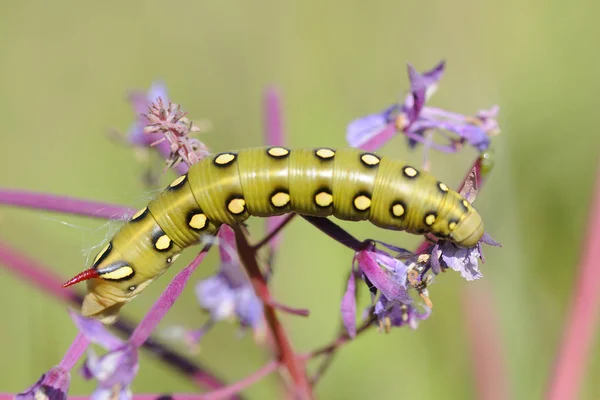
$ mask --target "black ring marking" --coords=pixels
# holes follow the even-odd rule
[[[433,211],[429,211],[431,212],[426,213],[423,218],[423,223],[427,226],[429,227],[434,225],[437,220],[438,215],[437,212]],[[427,218],[429,217],[432,216],[434,217],[434,221],[431,224],[427,223]]]
[[[189,211],[186,218],[187,227],[192,230],[199,232],[203,231],[207,229],[210,223],[210,221],[206,215],[202,210],[198,208],[199,209],[194,209]],[[195,228],[190,225],[192,219],[196,214],[201,214],[205,216],[206,217],[206,221],[203,227],[198,229],[199,228]]]
[[[414,179],[418,177],[419,175],[419,171],[415,168],[411,166],[407,165],[403,167],[402,171],[404,176],[409,179]],[[407,173],[407,171],[411,172],[414,171],[414,175],[409,173]]]
[[[291,204],[291,196],[288,202],[284,205],[282,206],[278,206],[273,203],[272,199],[276,194],[283,193],[287,194],[289,196],[289,189],[279,188],[275,190],[269,195],[269,204],[274,207],[279,209],[283,209]]]
[[[468,205],[468,203],[465,198],[460,201],[460,206],[464,213],[468,213],[469,212],[469,208],[465,203],[466,201]]]
[[[282,146],[271,146],[273,147],[269,147],[266,151],[266,153],[270,158],[281,160],[286,158],[289,157],[290,153],[291,153],[290,149],[286,148]],[[280,155],[275,155],[271,154],[271,151],[276,150],[280,150],[278,149],[283,149],[288,152],[287,153]]]
[[[369,212],[370,209],[372,204],[372,194],[366,191],[360,191],[353,197],[352,202],[353,207],[356,212],[360,213]],[[360,196],[364,196],[368,198],[370,202],[369,207],[363,210],[357,208],[355,204],[355,200],[359,197],[362,197]]]
[[[314,155],[320,160],[325,162],[329,161],[333,161],[335,158],[335,154],[336,154],[335,150],[327,147],[322,147],[314,150]],[[324,157],[318,154],[319,151],[331,151],[333,154],[329,157]]]
[[[322,208],[320,209],[325,209],[333,206],[333,198],[330,204],[326,206],[322,206],[318,204],[316,200],[316,196],[322,193],[325,193],[333,197],[332,192],[329,188],[325,187],[322,187],[314,192],[313,199],[313,201],[317,207]]]
[[[220,168],[225,168],[230,166],[236,162],[237,158],[237,153],[233,152],[224,152],[216,155],[213,159],[213,165]],[[233,157],[227,162],[225,163],[218,163],[217,160],[219,157],[229,155]]]
[[[95,268],[108,256],[112,249],[112,242],[109,242],[108,246],[97,261],[96,260],[92,266],[94,268]]]
[[[101,270],[97,271],[101,278],[108,281],[115,282],[119,282],[128,280],[135,276],[136,271],[131,264],[124,261],[117,261],[117,262],[110,264]],[[122,278],[114,279],[107,278],[102,275],[105,275],[114,272],[123,267],[127,267],[131,268],[132,272],[128,275]]]
[[[242,212],[236,213],[232,212],[229,208],[229,204],[234,200],[244,200],[245,203],[245,198],[241,195],[231,195],[231,196],[227,198],[227,200],[225,204],[226,209],[230,214],[235,215],[242,215],[247,212],[247,204],[244,204]]]
[[[445,184],[442,182],[438,181],[436,186],[441,193],[445,195],[446,194],[449,192],[449,187]]]
[[[363,166],[367,167],[368,168],[376,168],[379,166],[381,159],[379,156],[373,153],[368,152],[364,152],[359,155],[359,159]],[[364,160],[365,156],[369,158],[373,157],[378,160],[374,163],[369,163]]]
[[[180,188],[186,183],[187,179],[187,174],[181,176],[183,176],[183,179],[175,185],[171,187],[172,183],[167,187],[167,190],[176,190]],[[172,182],[175,182],[178,178],[177,178]],[[180,178],[182,177],[178,177]]]
[[[136,216],[135,215],[131,218],[130,222],[136,222],[140,221],[146,217],[148,215],[149,211],[148,207],[144,207],[144,208],[143,212]]]
[[[159,252],[165,252],[170,250],[173,246],[173,240],[169,237],[165,233],[162,229],[157,229],[152,233],[151,240],[152,245],[153,249]],[[169,244],[166,248],[162,249],[158,249],[157,246],[157,242],[162,236],[166,236],[169,240]]]
[[[393,218],[399,219],[403,219],[407,214],[408,213],[408,209],[406,203],[403,201],[399,200],[392,203],[389,210],[390,214]],[[394,206],[401,206],[403,210],[403,213],[399,216],[395,215],[394,210]]]

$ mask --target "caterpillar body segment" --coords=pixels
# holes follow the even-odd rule
[[[123,226],[96,257],[91,268],[69,281],[66,285],[89,279],[88,290],[82,308],[82,315],[96,317],[107,323],[112,322],[121,306],[135,297],[149,284],[166,270],[183,249],[200,241],[202,235],[215,235],[222,223],[231,225],[243,222],[251,216],[267,217],[294,212],[300,214],[323,217],[332,215],[343,220],[367,220],[379,227],[419,234],[429,233],[463,247],[471,247],[479,241],[484,231],[480,216],[467,200],[431,175],[402,162],[352,148],[336,150],[328,148],[290,150],[282,147],[264,147],[221,153],[206,157],[190,168],[188,173],[177,178],[160,194]]]

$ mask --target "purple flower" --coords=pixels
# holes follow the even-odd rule
[[[401,304],[411,304],[412,300],[407,292],[408,267],[399,260],[382,251],[372,247],[372,248],[362,251],[356,253],[353,268],[349,278],[346,291],[342,299],[341,306],[342,321],[350,337],[354,337],[356,333],[356,325],[355,321],[356,311],[356,285],[355,283],[356,275],[361,275],[373,294],[378,289],[381,293],[378,303],[383,299]]]
[[[430,107],[424,105],[437,89],[437,85],[444,73],[445,63],[441,62],[431,70],[420,75],[409,63],[408,70],[411,90],[402,104],[390,106],[380,113],[369,115],[351,122],[347,129],[347,140],[350,145],[370,151],[376,150],[389,140],[398,132],[402,132],[409,140],[409,144],[412,148],[417,142],[424,143],[431,147],[442,151],[453,152],[465,141],[480,151],[486,150],[490,143],[490,136],[498,133],[498,125],[495,119],[498,111],[498,107],[478,112],[477,117],[470,117]],[[438,145],[427,138],[425,134],[430,131],[438,132],[449,141],[448,145]],[[455,133],[460,139],[452,138],[444,132]]]
[[[139,369],[137,350],[135,346],[118,338],[108,331],[101,322],[72,313],[72,317],[79,329],[89,341],[98,344],[107,350],[106,354],[98,356],[89,348],[88,356],[82,368],[82,376],[88,380],[93,379],[97,380],[97,387],[91,397],[96,400],[107,399],[130,399],[132,395],[130,386]]]
[[[444,241],[440,244],[435,246],[432,252],[432,258],[431,262],[435,272],[435,267],[441,260],[441,266],[449,268],[460,273],[462,277],[469,281],[481,278],[483,276],[478,267],[478,259],[481,258],[480,246],[476,246],[469,248],[462,248],[455,245],[453,243]]]
[[[255,294],[254,290],[241,265],[238,257],[234,231],[228,225],[222,225],[218,233],[221,262],[218,273],[196,284],[196,295],[202,307],[209,311],[212,322],[230,318],[237,318],[243,327],[250,327],[255,330],[261,328],[263,324],[263,307],[262,303]]]
[[[381,296],[375,305],[373,313],[377,315],[379,326],[383,331],[388,332],[393,327],[401,327],[407,325],[413,329],[417,329],[419,321],[426,319],[431,315],[431,308],[422,305],[423,311],[419,311],[413,304],[406,304],[396,300],[388,300],[385,296]]]
[[[401,261],[378,249],[371,249],[358,252],[355,257],[360,270],[372,285],[381,292],[383,296],[390,300],[397,300],[407,304],[413,302],[407,292],[407,268]]]
[[[24,391],[16,395],[14,399],[21,400],[35,400],[39,399],[58,400],[66,400],[70,382],[70,373],[59,366],[55,366],[46,373],[42,375],[36,383]]]

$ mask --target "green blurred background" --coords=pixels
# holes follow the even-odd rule
[[[488,249],[483,282],[468,283],[452,272],[438,278],[430,293],[435,304],[434,315],[417,330],[399,329],[385,335],[372,331],[342,350],[316,391],[322,399],[386,398],[474,398],[476,394],[462,303],[469,284],[490,288],[495,305],[488,310],[497,320],[515,398],[538,398],[543,394],[565,318],[584,233],[600,145],[597,113],[599,8],[596,2],[528,1],[328,2],[226,1],[130,2],[21,1],[3,0],[0,15],[0,171],[0,185],[140,206],[153,194],[140,179],[145,167],[134,159],[132,151],[106,139],[109,129],[127,130],[134,117],[124,95],[132,88],[148,88],[155,79],[165,80],[172,98],[183,105],[193,119],[208,118],[215,128],[203,138],[216,151],[262,144],[261,94],[266,85],[275,83],[283,94],[289,146],[344,145],[345,126],[351,119],[379,110],[398,99],[407,87],[406,62],[423,71],[445,58],[449,68],[431,105],[469,114],[499,103],[502,135],[495,139],[496,169],[477,203],[491,234],[505,246],[501,249]],[[297,219],[285,235],[272,288],[280,302],[312,310],[311,318],[283,317],[296,347],[304,352],[327,342],[337,333],[340,301],[352,254]],[[3,361],[0,392],[20,391],[59,361],[76,333],[64,306],[0,269],[1,316],[0,351]],[[53,267],[66,279],[86,266],[91,253],[119,224],[94,220],[0,207],[0,239]],[[266,362],[265,353],[254,345],[250,334],[237,340],[235,325],[223,322],[206,336],[196,358],[230,381],[246,376]],[[197,388],[144,354],[135,392],[192,392]],[[191,285],[160,326],[198,327],[206,317],[197,311]],[[462,156],[434,155],[433,172],[455,186],[475,153],[469,150]],[[176,271],[175,267],[123,311],[128,316],[140,319]],[[408,247],[418,242],[404,234],[382,232],[365,224],[345,224],[354,234],[381,238]],[[596,345],[581,398],[600,399],[600,387],[594,377],[600,374],[600,352]],[[280,398],[277,379],[269,377],[245,392],[252,399]],[[382,152],[420,161],[420,151],[409,153],[402,140],[396,140]],[[88,394],[93,387],[75,375],[70,394]],[[198,279],[213,272],[217,260],[213,255],[197,273]],[[252,220],[251,227],[260,232],[263,220]]]

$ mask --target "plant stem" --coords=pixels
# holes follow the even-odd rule
[[[236,242],[241,260],[246,269],[250,280],[257,295],[263,303],[264,309],[264,314],[278,352],[278,356],[287,369],[294,384],[295,388],[298,392],[293,394],[300,396],[301,399],[313,399],[312,389],[309,383],[303,366],[297,358],[283,325],[281,324],[271,303],[271,295],[266,282],[256,259],[256,253],[249,244],[244,233],[238,226],[234,226]]]

